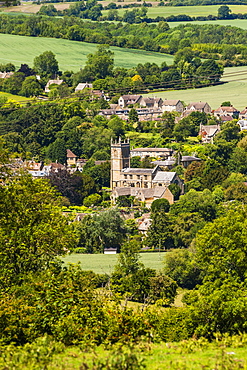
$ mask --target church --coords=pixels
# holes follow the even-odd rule
[[[129,139],[122,141],[120,137],[118,141],[111,141],[111,180],[112,200],[115,204],[117,198],[120,196],[134,196],[149,208],[154,200],[164,198],[168,200],[172,205],[174,201],[173,195],[168,188],[170,184],[177,184],[183,192],[183,182],[178,176],[176,172],[163,171],[158,165],[153,168],[130,168],[130,144]]]

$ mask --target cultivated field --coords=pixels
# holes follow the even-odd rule
[[[239,67],[225,68],[225,73],[222,81],[229,81],[228,83],[220,85],[207,87],[203,88],[183,90],[177,90],[158,92],[152,93],[147,95],[161,97],[164,99],[179,99],[183,101],[187,104],[191,102],[201,101],[205,101],[209,103],[212,109],[217,109],[223,101],[230,101],[236,108],[241,109],[245,108],[247,105],[247,66]]]
[[[80,262],[80,265],[83,270],[91,270],[96,273],[107,274],[112,273],[115,265],[117,261],[117,255],[93,254],[71,254],[61,259],[66,263],[72,263],[76,264],[76,263]],[[141,262],[144,263],[145,267],[152,268],[160,271],[163,267],[163,262],[165,254],[156,252],[157,253],[141,253]]]
[[[33,65],[33,61],[35,56],[39,55],[45,51],[51,51],[55,54],[59,64],[59,67],[62,71],[69,70],[77,71],[85,65],[87,54],[96,52],[97,45],[93,44],[69,40],[38,37],[37,38],[33,37],[23,36],[4,34],[0,34],[0,64],[11,62],[17,66],[23,63],[26,63],[31,66]],[[111,49],[114,53],[115,62],[115,66],[130,68],[134,67],[139,63],[154,62],[160,65],[164,60],[168,64],[172,64],[173,60],[172,56],[164,54],[146,51],[120,48],[116,47],[111,47]]]
[[[154,18],[158,16],[162,16],[166,17],[172,15],[178,15],[185,14],[191,16],[199,16],[218,15],[218,9],[221,5],[209,5],[207,6],[183,6],[175,7],[167,6],[159,7],[161,6],[146,8],[148,9],[147,16],[151,18]],[[247,13],[247,5],[229,5],[229,7],[232,11],[232,13]],[[122,16],[127,9],[118,9],[119,15]],[[102,12],[103,14],[107,14],[108,10]]]

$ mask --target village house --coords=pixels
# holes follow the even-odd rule
[[[131,157],[138,156],[142,159],[146,158],[144,157],[160,158],[164,158],[166,159],[170,157],[174,153],[173,149],[169,148],[135,148],[130,150],[130,155]]]
[[[202,143],[206,144],[207,143],[213,143],[214,138],[216,134],[220,131],[220,126],[219,124],[215,125],[202,125],[202,124],[200,125],[199,136],[201,136]]]
[[[240,111],[235,108],[231,105],[232,106],[221,106],[217,109],[214,112],[214,116],[222,120],[223,121],[229,120],[228,118],[230,117],[230,121],[231,120],[235,118],[238,118]]]
[[[193,162],[197,161],[201,161],[201,159],[197,157],[193,156],[180,156],[182,157],[178,159],[180,160],[176,160],[176,158],[172,157],[166,160],[159,160],[152,162],[153,164],[157,165],[161,168],[164,169],[166,168],[171,169],[176,165],[180,164],[185,168],[186,168]]]
[[[121,137],[118,142],[111,142],[111,181],[112,199],[114,203],[118,197],[124,195],[130,196],[131,195],[136,197],[139,201],[144,202],[147,206],[151,206],[151,203],[156,199],[166,198],[172,204],[174,201],[173,195],[168,188],[170,184],[177,184],[183,192],[183,183],[182,181],[175,172],[162,171],[158,165],[154,168],[130,168],[130,145],[129,140],[121,142]]]
[[[167,99],[163,101],[162,108],[162,112],[173,112],[173,111],[182,113],[184,111],[184,107],[182,102],[179,100],[167,100]]]
[[[239,126],[241,131],[246,130],[247,130],[247,120],[246,119],[242,119],[237,122],[237,123]]]
[[[190,113],[194,111],[203,112],[207,114],[210,114],[212,112],[211,108],[207,102],[192,102],[194,103],[190,103],[186,108],[186,111],[189,111]]]
[[[161,98],[151,97],[142,97],[139,102],[140,107],[153,108],[161,108],[162,106],[163,100]]]
[[[247,120],[247,107],[245,107],[239,114],[239,119],[242,120]]]
[[[64,81],[61,79],[60,81],[59,76],[57,79],[49,80],[46,85],[45,88],[45,93],[49,93],[50,91],[50,86],[56,84],[54,85],[58,85],[58,86],[62,84]]]
[[[70,168],[71,166],[75,167],[77,163],[77,157],[71,150],[67,149],[67,164]]]
[[[88,82],[84,83],[80,83],[76,86],[75,91],[76,93],[79,92],[83,91],[85,89],[92,89],[93,87],[94,86],[90,83],[86,83]]]
[[[4,79],[9,78],[15,73],[13,72],[0,72],[0,78]]]
[[[142,98],[142,96],[140,95],[123,95],[118,99],[118,103],[119,107],[123,108],[128,106],[131,105],[139,104]]]

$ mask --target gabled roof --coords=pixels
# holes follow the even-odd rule
[[[193,156],[182,156],[181,162],[185,162],[192,161],[190,162],[195,161],[201,161],[201,159]]]
[[[77,158],[77,157],[71,150],[67,149],[67,158]]]
[[[151,175],[153,173],[154,169],[150,168],[152,169],[138,168],[125,168],[121,170],[123,171],[122,172],[126,174],[145,174],[145,175],[149,174]]]
[[[155,182],[172,182],[175,176],[176,176],[176,172],[160,171],[158,171],[155,176],[153,180]]]
[[[194,103],[190,103],[186,108],[187,110],[191,110],[192,106],[193,107],[196,109],[201,109],[206,108],[204,107],[208,104],[205,102],[192,102]]]
[[[229,113],[239,112],[235,107],[231,106],[220,106],[219,108],[214,111],[217,112],[221,112],[221,111]]]
[[[132,149],[131,152],[137,152],[141,151],[146,152],[173,152],[173,149],[169,148],[134,148],[136,149]]]
[[[201,128],[200,133],[205,136],[207,135],[207,136],[211,137],[215,135],[219,130],[220,132],[220,126],[218,125],[202,125]]]
[[[58,77],[58,79],[50,80],[47,82],[46,87],[48,87],[53,84],[59,85],[63,83],[63,82],[62,78],[61,81]]]
[[[120,97],[126,102],[130,102],[131,101],[133,103],[138,101],[142,96],[140,95],[124,95]]]
[[[240,115],[246,114],[247,112],[247,107],[245,107],[240,113]]]
[[[91,83],[87,83],[87,82],[85,83],[80,83],[76,86],[75,90],[78,91],[80,91],[86,88],[93,88],[93,85]]]
[[[163,103],[163,105],[168,106],[175,106],[181,101],[179,100],[164,100]]]

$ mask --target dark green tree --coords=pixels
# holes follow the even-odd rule
[[[221,5],[218,9],[218,18],[221,19],[228,19],[231,12],[231,9],[226,5]]]
[[[58,63],[57,61],[54,53],[50,51],[45,51],[45,52],[34,58],[34,70],[43,77],[53,77],[57,74],[59,70]]]
[[[164,210],[160,209],[162,210],[155,212],[151,214],[152,221],[151,225],[148,230],[147,236],[145,240],[145,245],[149,246],[149,247],[161,250],[166,250],[171,248],[174,246],[174,242],[172,234],[172,225],[171,216],[167,214]]]
[[[90,72],[92,75],[94,79],[103,79],[108,76],[111,76],[113,71],[114,63],[114,52],[110,51],[108,46],[104,45],[99,45],[96,52],[93,54],[89,54],[87,57],[86,67],[88,67]]]

